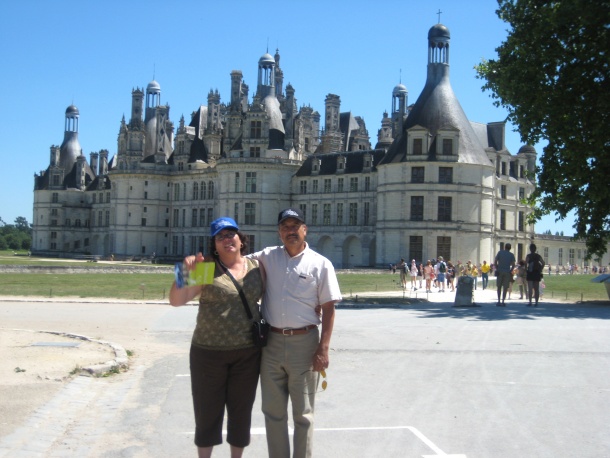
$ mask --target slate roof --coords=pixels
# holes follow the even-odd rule
[[[337,158],[341,156],[345,157],[346,161],[344,174],[355,173],[361,173],[364,168],[364,157],[368,152],[372,157],[372,164],[371,171],[377,171],[376,167],[381,161],[385,154],[385,152],[382,148],[377,150],[371,150],[347,152],[335,153],[328,153],[309,156],[297,171],[294,176],[312,176],[312,162],[315,158],[321,160],[320,168],[318,176],[327,175],[335,175],[337,171]]]

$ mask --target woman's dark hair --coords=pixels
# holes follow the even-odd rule
[[[248,250],[248,246],[247,239],[246,235],[240,231],[236,231],[237,234],[241,242],[240,254],[243,255],[247,254]],[[218,256],[216,248],[215,243],[216,242],[215,237],[210,237],[209,253],[214,259],[218,259]]]
[[[530,252],[535,253],[537,249],[536,245],[533,243],[531,243],[529,247],[530,251]]]

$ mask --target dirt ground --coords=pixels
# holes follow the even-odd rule
[[[94,341],[46,332],[0,328],[0,397],[4,400],[0,405],[0,437],[10,432],[16,424],[20,424],[22,419],[31,413],[32,406],[40,405],[53,397],[70,379],[81,375],[83,368],[99,365],[114,360],[115,352],[111,346]]]

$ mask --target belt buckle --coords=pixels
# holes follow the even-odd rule
[[[282,330],[282,335],[286,335],[291,336],[293,335],[293,329],[285,328],[283,329]]]

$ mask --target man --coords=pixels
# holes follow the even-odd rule
[[[267,346],[263,350],[261,365],[261,384],[262,408],[265,418],[269,458],[285,458],[291,456],[288,432],[288,400],[292,403],[294,430],[293,442],[294,450],[293,457],[312,457],[314,402],[321,371],[329,367],[329,347],[334,322],[335,304],[342,299],[334,268],[329,260],[310,249],[306,241],[307,229],[304,216],[299,209],[288,208],[278,214],[278,230],[283,246],[269,247],[252,255],[262,266],[267,280],[263,304],[263,315],[271,327]]]
[[[445,292],[445,275],[447,270],[447,266],[442,256],[440,256],[439,255],[437,264],[438,268],[438,272],[437,276],[439,287],[439,292]]]
[[[487,287],[488,283],[488,279],[490,270],[490,266],[486,263],[486,260],[484,260],[482,266],[481,264],[481,268],[482,286],[484,291]]]
[[[515,267],[516,260],[514,256],[510,251],[511,247],[511,243],[506,243],[503,250],[500,250],[497,254],[495,259],[496,269],[497,294],[498,300],[496,306],[505,306],[505,300],[510,283],[512,279],[512,272]],[[502,297],[500,296],[502,291]]]

